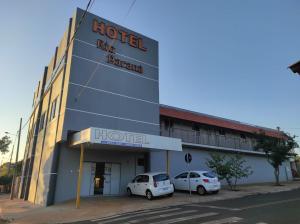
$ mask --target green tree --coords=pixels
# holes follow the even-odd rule
[[[233,180],[233,184],[232,185],[234,190],[236,190],[237,182],[239,179],[248,177],[249,176],[253,174],[253,171],[250,166],[246,166],[245,164],[246,162],[245,158],[244,160],[241,155],[237,154],[234,155],[229,157],[229,162],[231,169],[231,175]]]
[[[219,179],[221,180],[225,179],[227,183],[231,190],[236,190],[237,182],[238,180],[242,178],[247,177],[253,173],[250,166],[245,166],[245,164],[246,160],[242,159],[242,156],[237,154],[232,156],[227,156],[223,154],[219,154],[215,153],[210,155],[211,158],[207,160],[206,165],[217,174]]]
[[[280,171],[280,167],[282,163],[286,161],[290,158],[295,156],[294,149],[298,147],[299,147],[296,141],[295,140],[296,136],[292,136],[286,133],[282,132],[282,138],[275,138],[266,136],[264,132],[260,132],[258,135],[257,143],[255,147],[256,151],[262,149],[265,153],[267,157],[267,159],[271,166],[273,166],[274,170],[275,180],[275,184],[279,186],[280,184],[279,179]]]
[[[9,151],[8,148],[11,143],[11,141],[9,137],[7,136],[3,136],[0,140],[0,152],[3,154],[7,153]]]

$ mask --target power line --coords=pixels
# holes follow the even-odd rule
[[[93,78],[97,71],[100,65],[98,62],[95,68],[89,77],[86,83],[84,84],[86,85],[81,86],[81,89],[80,89],[78,94],[76,98],[75,99],[76,103],[84,91],[86,86],[88,85]],[[130,6],[129,7],[129,8],[123,19],[123,20],[127,19],[127,18],[133,7],[136,1],[137,0],[133,0]],[[113,39],[110,43],[110,46],[113,46],[116,40],[117,39]],[[101,61],[103,59],[104,55],[104,53],[101,58],[102,59],[98,61]],[[108,49],[107,47],[106,52],[109,52],[109,48]]]
[[[51,79],[53,79],[53,74],[56,74],[57,70],[59,69],[61,64],[64,60],[66,56],[68,50],[75,37],[75,36],[79,29],[90,7],[94,4],[95,0],[89,0],[89,1],[84,12],[79,21],[76,27],[73,35],[67,45],[64,53],[61,59],[53,72],[52,71]],[[29,117],[21,129],[22,130],[26,127],[31,118],[31,116],[29,116]],[[41,101],[42,99],[38,100]]]

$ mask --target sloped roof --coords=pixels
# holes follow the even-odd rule
[[[218,117],[210,115],[200,113],[187,110],[169,106],[160,104],[160,115],[168,117],[175,118],[183,120],[190,121],[202,124],[210,125],[229,129],[253,134],[258,133],[262,131],[268,136],[273,137],[280,138],[284,137],[283,133],[275,129],[272,129],[244,123],[237,121],[232,120]]]

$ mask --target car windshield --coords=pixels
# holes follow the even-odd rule
[[[216,176],[211,172],[205,172],[207,173],[202,173],[203,176],[210,178],[215,178]]]
[[[169,176],[166,174],[157,174],[159,175],[154,175],[153,178],[154,181],[156,182],[169,180]]]

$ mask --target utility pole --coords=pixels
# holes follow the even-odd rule
[[[12,180],[11,189],[10,199],[13,200],[14,194],[13,196],[14,192],[15,180],[17,165],[18,159],[19,150],[20,140],[21,135],[22,123],[22,117],[20,120],[20,124],[18,134],[18,141],[17,145],[16,158],[14,166],[13,176]]]

